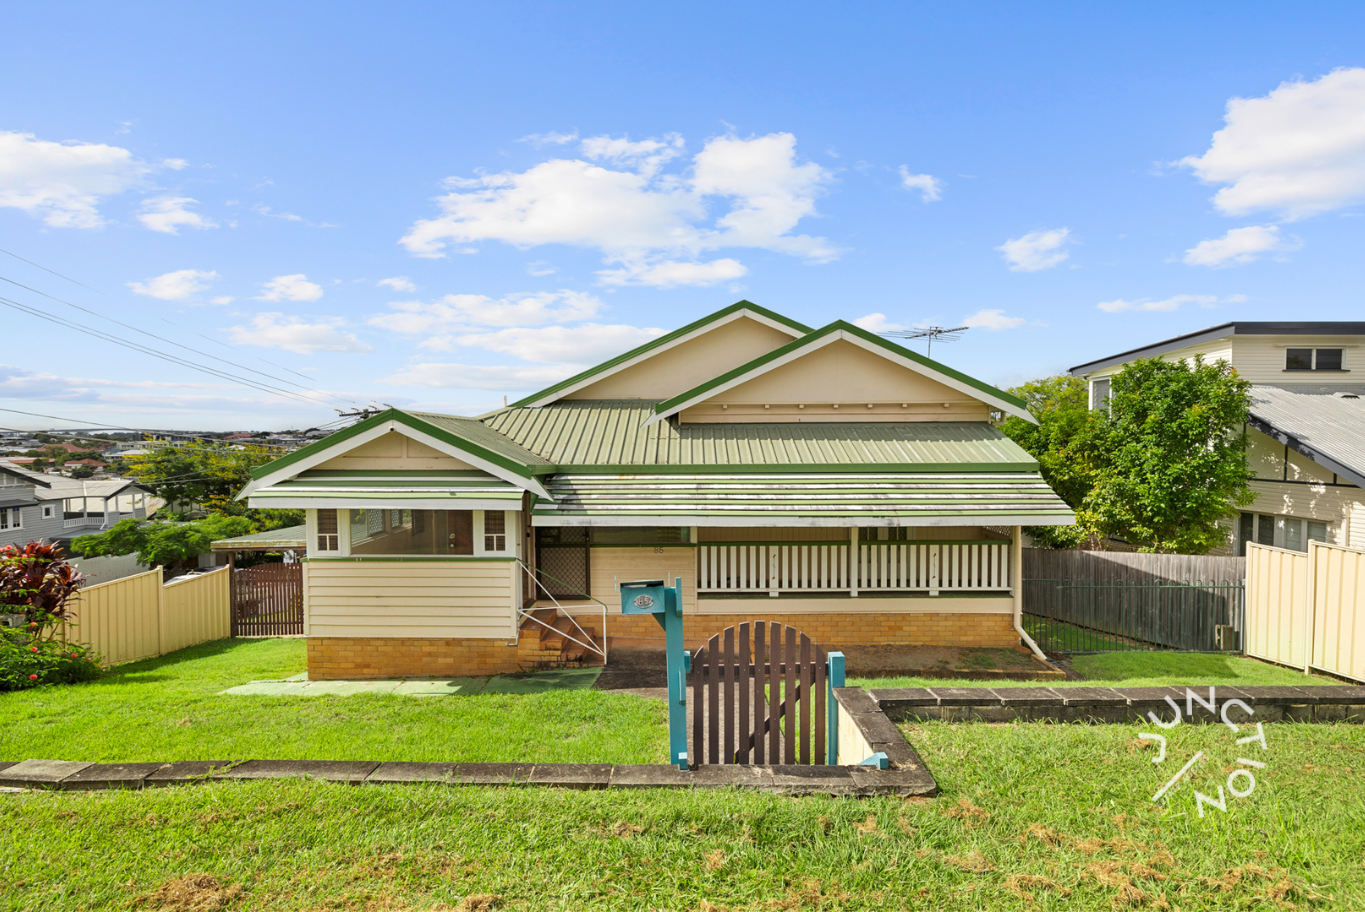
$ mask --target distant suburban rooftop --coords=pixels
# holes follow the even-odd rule
[[[1148,345],[1072,367],[1069,371],[1073,376],[1129,362],[1134,359],[1155,357],[1165,353],[1233,335],[1307,335],[1312,336],[1365,335],[1365,321],[1259,322],[1237,321],[1222,324],[1171,338]]]

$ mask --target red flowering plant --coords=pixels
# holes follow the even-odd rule
[[[75,618],[71,607],[84,580],[83,575],[68,562],[60,545],[36,540],[25,545],[0,547],[0,615],[24,615],[21,627],[0,627],[0,691],[41,685],[91,680],[100,674],[98,657],[85,647],[67,643],[67,633]]]

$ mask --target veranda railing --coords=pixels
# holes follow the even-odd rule
[[[836,542],[782,543],[746,542],[702,544],[698,546],[698,589],[700,593],[766,594],[836,592],[856,595],[861,591],[892,592],[954,592],[1011,591],[1010,541],[979,541],[911,542]]]

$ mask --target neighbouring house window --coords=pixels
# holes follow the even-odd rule
[[[1321,521],[1307,521],[1307,539],[1311,541],[1328,542],[1328,523]]]
[[[42,519],[49,519],[54,518],[55,512],[55,508],[51,505],[44,505],[42,508]]]
[[[1275,546],[1275,518],[1268,515],[1260,514],[1257,518],[1257,535],[1256,540],[1259,545]]]
[[[1107,378],[1092,381],[1091,386],[1091,406],[1092,410],[1106,410],[1110,396],[1110,391],[1111,381]]]
[[[355,555],[473,555],[473,511],[447,511],[384,509],[380,510],[349,510],[349,520],[351,537],[350,552]]]
[[[0,508],[0,530],[17,529],[22,529],[22,519],[21,508],[16,507],[14,508]]]
[[[1306,551],[1306,544],[1303,537],[1303,521],[1295,518],[1285,518],[1284,523],[1284,548],[1296,551]]]
[[[317,514],[317,550],[321,552],[338,551],[338,528],[337,509],[318,509]]]
[[[1244,512],[1239,514],[1238,531],[1237,556],[1245,557],[1247,552],[1247,546],[1253,539],[1255,518],[1254,514]]]
[[[690,539],[690,528],[684,527],[598,527],[590,530],[590,543],[597,546],[608,545],[656,545],[689,543]]]
[[[1339,348],[1289,348],[1286,353],[1286,371],[1343,371],[1343,350]]]
[[[506,520],[504,511],[489,511],[484,513],[484,542],[483,551],[488,552],[501,552],[506,550]]]

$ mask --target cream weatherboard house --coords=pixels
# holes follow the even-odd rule
[[[742,301],[505,408],[475,418],[388,410],[260,468],[242,494],[252,506],[306,509],[309,547],[304,586],[309,675],[316,678],[481,674],[602,656],[608,640],[638,642],[663,636],[651,617],[620,615],[617,585],[631,579],[683,580],[686,640],[694,644],[741,620],[771,619],[796,626],[827,647],[864,644],[1016,646],[1020,643],[1020,525],[1072,523],[1072,513],[1041,479],[1035,461],[992,426],[992,413],[1030,417],[1019,399],[845,322],[814,329]]]
[[[1248,427],[1250,487],[1257,499],[1228,526],[1228,544],[1220,553],[1244,555],[1248,541],[1304,552],[1310,540],[1365,549],[1365,322],[1238,322],[1223,324],[1073,367],[1070,374],[1088,380],[1092,408],[1103,408],[1112,378],[1127,363],[1139,358],[1187,359],[1201,353],[1207,361],[1226,361],[1252,385]]]

